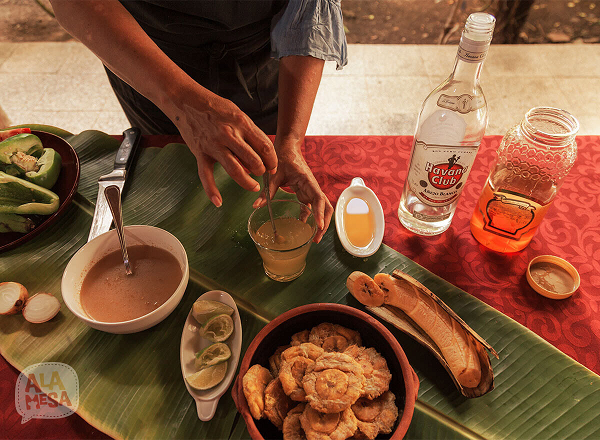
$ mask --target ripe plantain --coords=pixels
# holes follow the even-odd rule
[[[381,288],[379,287],[371,277],[364,273],[359,271],[355,271],[348,276],[346,284],[348,289],[351,293],[358,301],[367,306],[377,307],[383,305],[385,300],[385,295]]]

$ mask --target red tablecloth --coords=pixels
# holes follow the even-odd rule
[[[397,208],[406,174],[412,136],[329,136],[306,138],[305,156],[317,179],[333,204],[354,177],[360,176],[380,198],[386,217],[385,243],[436,274],[519,322],[577,361],[596,373],[600,371],[600,136],[578,136],[578,158],[531,243],[523,251],[513,254],[500,254],[488,250],[477,242],[470,233],[469,220],[488,173],[501,137],[495,136],[486,137],[478,154],[449,230],[439,236],[423,237],[412,234],[401,225],[397,216]],[[0,357],[0,393],[1,409],[0,438],[96,438],[105,436],[76,416],[53,420],[32,420],[23,426],[14,405],[14,390],[18,373]],[[559,301],[541,297],[529,286],[525,278],[525,270],[531,258],[544,254],[557,255],[571,262],[580,272],[582,286],[571,298]],[[160,146],[177,139],[161,136],[144,138],[145,145]]]

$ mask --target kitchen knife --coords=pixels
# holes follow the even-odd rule
[[[94,215],[88,241],[105,232],[109,231],[113,218],[104,193],[106,187],[112,185],[116,185],[122,193],[123,187],[133,158],[140,141],[141,133],[140,129],[134,127],[126,130],[123,133],[124,138],[117,152],[114,164],[114,168],[112,172],[106,175],[100,176],[98,180],[99,188]]]

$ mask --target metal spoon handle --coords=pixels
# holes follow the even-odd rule
[[[266,197],[268,210],[271,223],[274,235],[276,238],[277,234],[276,229],[273,217],[271,204],[270,191],[269,186],[270,176],[268,172],[265,172],[265,174],[263,174],[263,178],[265,190],[265,195]]]
[[[121,247],[125,267],[126,275],[132,275],[133,273],[130,265],[123,228],[123,223],[121,209],[121,200],[119,187],[115,185],[106,186],[104,193],[113,217],[114,222]]]

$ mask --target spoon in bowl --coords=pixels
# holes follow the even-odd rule
[[[123,228],[123,223],[121,209],[121,199],[119,186],[114,185],[106,186],[104,193],[113,217],[113,219],[119,240],[122,252],[125,268],[126,275],[132,275],[133,273],[130,264],[126,244]]]

